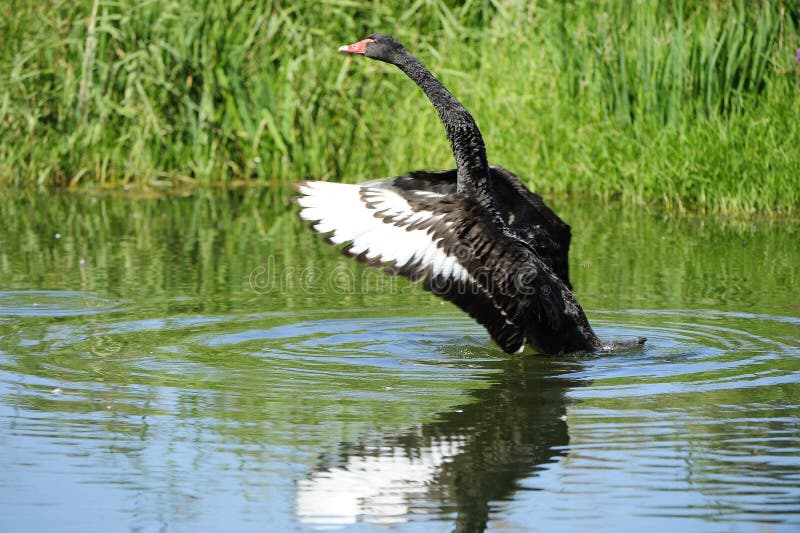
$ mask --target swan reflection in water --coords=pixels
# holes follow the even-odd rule
[[[436,421],[411,428],[396,435],[385,435],[356,443],[342,443],[336,452],[321,455],[316,470],[297,483],[296,510],[299,521],[327,528],[359,522],[380,523],[400,523],[413,520],[415,515],[455,515],[455,531],[484,531],[494,502],[511,500],[521,481],[565,456],[569,439],[566,417],[565,390],[587,383],[558,377],[566,368],[553,361],[531,358],[512,361],[488,361],[480,363],[481,367],[493,372],[486,377],[492,383],[488,388],[472,392],[470,402],[438,415]]]

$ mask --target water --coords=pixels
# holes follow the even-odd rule
[[[38,196],[0,199],[0,482],[0,531],[198,531],[388,531],[641,531],[796,531],[800,523],[800,289],[798,231],[795,222],[745,223],[559,205],[574,229],[573,280],[580,300],[601,337],[649,337],[644,348],[624,353],[554,358],[505,355],[463,314],[412,286],[350,262],[325,245],[289,213],[271,214],[264,193],[164,200]]]

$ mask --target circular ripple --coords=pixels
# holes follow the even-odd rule
[[[601,337],[641,335],[649,338],[642,350],[618,355],[610,354],[582,361],[581,369],[570,376],[591,380],[592,387],[575,390],[574,397],[607,397],[648,396],[669,393],[687,393],[781,385],[800,381],[800,318],[708,310],[702,311],[680,311],[640,311],[597,313],[602,319],[593,321]]]
[[[0,316],[35,317],[50,317],[84,315],[105,313],[118,308],[119,304],[113,300],[88,293],[73,291],[53,291],[39,290],[37,291],[0,291]]]
[[[328,312],[317,316],[299,315],[276,326],[272,315],[254,316],[239,320],[232,328],[229,320],[225,331],[202,333],[188,340],[194,352],[209,351],[253,359],[267,366],[272,373],[283,372],[295,380],[328,382],[332,379],[359,377],[362,383],[392,379],[401,382],[405,380],[429,380],[436,382],[464,379],[463,372],[471,373],[470,361],[503,359],[506,355],[492,344],[487,335],[482,335],[483,330],[467,317],[455,316],[361,318]]]

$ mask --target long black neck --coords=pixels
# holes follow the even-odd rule
[[[457,189],[459,193],[473,198],[490,210],[495,211],[492,183],[483,138],[472,116],[466,109],[425,67],[420,61],[406,51],[394,63],[420,87],[432,103],[445,127],[447,136],[457,165]]]

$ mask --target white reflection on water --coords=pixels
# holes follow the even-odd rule
[[[463,449],[464,439],[445,439],[434,442],[432,446],[421,449],[413,456],[409,456],[407,450],[395,447],[387,447],[366,452],[375,455],[349,456],[345,465],[315,472],[306,479],[299,480],[297,484],[296,513],[301,522],[312,524],[337,525],[352,524],[362,520],[373,523],[402,523],[407,521],[411,513],[411,501],[422,499],[429,486],[434,483],[442,464],[456,456]]]

